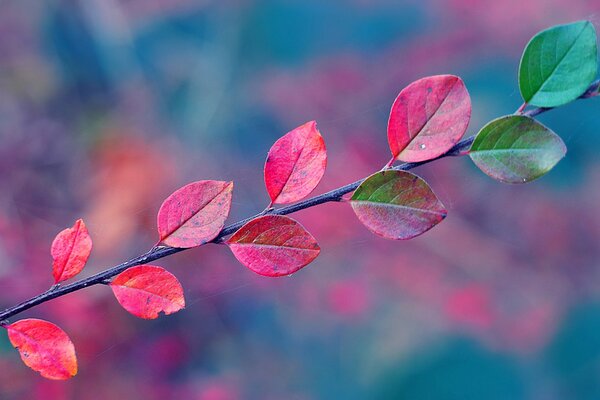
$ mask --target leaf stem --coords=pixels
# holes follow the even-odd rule
[[[384,166],[382,170],[385,170],[391,168],[394,163],[396,159],[393,155],[392,157],[388,163]]]
[[[86,278],[64,285],[54,285],[47,291],[6,309],[0,313],[0,326],[4,327],[9,324],[8,319],[27,310],[51,300],[94,285],[109,283],[112,278],[131,267],[148,263],[171,255],[186,250],[182,248],[174,248],[157,244],[148,252]],[[305,209],[329,202],[339,202],[344,200],[343,196],[355,190],[366,178],[362,178],[354,182],[327,192],[284,207],[276,208],[269,207],[256,215],[226,226],[221,231],[210,243],[222,243],[225,238],[235,232],[245,224],[253,219],[263,215],[287,215]],[[391,167],[395,159],[393,158],[386,166],[393,170],[409,170],[445,157],[453,157],[466,155],[476,136],[471,136],[460,141],[445,153],[436,158],[420,162],[404,163]],[[578,98],[583,99],[597,96],[600,85],[600,79],[593,82],[587,90]],[[554,107],[545,108],[537,107],[523,112],[522,114],[532,117],[553,109]]]
[[[515,114],[523,114],[523,112],[527,106],[528,105],[527,102],[525,102],[516,110]]]

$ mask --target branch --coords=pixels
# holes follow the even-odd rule
[[[0,325],[8,325],[8,319],[35,306],[76,291],[98,284],[107,284],[111,278],[131,267],[151,262],[188,249],[163,246],[156,246],[149,251],[139,256],[86,278],[74,282],[65,286],[55,285],[45,292],[7,309],[0,313]],[[287,215],[305,209],[329,202],[340,202],[344,195],[354,191],[366,178],[354,182],[314,197],[277,209],[270,208],[256,215],[227,226],[209,243],[222,243],[226,237],[234,233],[246,223],[259,216],[268,214],[277,215]],[[392,168],[394,170],[402,170],[406,171],[432,162],[441,158],[466,155],[475,137],[471,136],[460,141],[447,152],[436,158],[420,162],[401,164]],[[600,86],[600,80],[595,80],[578,99],[584,99],[597,96]],[[525,111],[519,108],[518,113],[524,115],[533,117],[555,108],[536,107]]]

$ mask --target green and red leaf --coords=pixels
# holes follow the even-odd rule
[[[52,270],[55,284],[69,279],[80,273],[83,269],[90,255],[92,248],[92,242],[87,229],[82,219],[78,219],[73,226],[62,231],[56,236],[51,246],[51,253],[53,260],[53,266]]]
[[[471,113],[471,104],[469,95],[463,82],[459,77],[451,75],[439,75],[423,78],[412,83],[402,90],[394,102],[390,113],[388,125],[388,140],[391,152],[394,158],[405,162],[417,162],[435,158],[445,153],[461,139],[468,126]]]
[[[268,154],[264,169],[264,176],[267,191],[273,204],[281,204],[295,202],[303,198],[313,191],[320,181],[325,171],[327,160],[325,144],[323,139],[316,126],[316,121],[311,121],[286,134],[275,142]]]
[[[191,183],[177,190],[164,201],[158,213],[157,221],[160,240],[163,244],[173,247],[182,248],[188,248],[202,245],[215,238],[222,229],[230,210],[233,186],[233,182],[205,180]]]
[[[185,307],[185,302],[183,288],[175,276],[161,267],[149,265],[141,265],[127,269],[116,277],[110,284],[116,298],[123,308],[137,317],[145,319],[156,319],[161,311],[168,315],[177,312]]]
[[[296,221],[286,216],[268,215],[254,219],[243,226],[226,242],[237,259],[244,265],[258,274],[271,277],[289,275],[297,271],[311,262],[318,256],[320,249],[314,237],[308,232]]]
[[[540,177],[553,168],[566,155],[566,147],[561,138],[549,129],[534,119],[526,116],[516,115],[511,115],[495,119],[482,128],[476,137],[471,147],[469,155],[478,168],[491,177],[505,183],[525,183]]]
[[[406,171],[385,170],[369,176],[355,191],[350,201],[352,207],[359,220],[371,231],[383,237],[391,239],[410,239],[425,232],[443,220],[447,214],[446,209],[425,181],[419,177]]]
[[[36,319],[25,319],[6,326],[10,342],[19,351],[21,358],[26,365],[39,373],[45,378],[57,380],[66,380],[76,375],[78,367],[74,346],[67,334],[57,326],[47,321]]]

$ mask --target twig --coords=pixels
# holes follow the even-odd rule
[[[54,286],[45,292],[7,309],[0,313],[0,325],[8,325],[8,319],[31,308],[51,300],[94,285],[110,283],[110,279],[131,267],[151,262],[185,250],[186,249],[163,246],[156,246],[149,251],[139,256],[91,276],[63,286]],[[234,233],[246,223],[262,215],[287,215],[305,209],[329,202],[341,202],[344,195],[354,191],[366,178],[363,178],[352,183],[311,198],[280,208],[273,208],[269,207],[261,213],[225,227],[221,231],[210,243],[222,243],[226,237]],[[406,171],[442,158],[467,155],[475,137],[471,136],[460,141],[447,152],[434,159],[412,163],[404,163],[389,169]],[[600,80],[595,80],[579,99],[584,99],[596,96],[600,86]],[[537,107],[523,112],[521,114],[533,117],[556,107],[545,108]]]

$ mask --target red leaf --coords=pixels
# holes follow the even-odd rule
[[[185,307],[185,300],[182,286],[174,275],[160,267],[149,265],[141,265],[127,269],[116,277],[110,284],[114,294],[120,304],[130,313],[140,318],[149,319],[156,319],[161,311],[168,315],[177,312]]]
[[[391,239],[409,239],[424,233],[443,220],[447,216],[447,211],[426,182],[414,174],[405,171],[385,170],[369,176],[355,191],[350,201],[352,207],[359,220],[371,231],[383,237]]]
[[[316,121],[311,121],[291,131],[276,141],[269,151],[264,169],[265,182],[267,190],[273,204],[293,203],[303,198],[313,191],[320,181],[324,173],[327,161],[326,150],[324,141],[316,126]]]
[[[296,221],[288,217],[275,215],[267,215],[255,219],[247,223],[238,230],[227,242],[235,257],[243,264],[253,271],[261,275],[273,277],[292,274],[311,262],[318,256],[320,249],[314,237],[308,232]]]
[[[392,106],[388,124],[388,141],[394,158],[406,162],[416,162],[432,159],[439,156],[447,151],[460,140],[466,130],[470,119],[471,109],[470,97],[463,82],[459,77],[451,75],[440,75],[428,77],[415,81],[401,91]]]
[[[87,229],[82,219],[78,219],[72,228],[68,228],[60,232],[55,238],[51,247],[51,254],[53,258],[53,274],[55,283],[57,283],[70,279],[82,271],[90,255],[92,248],[92,242]]]
[[[230,210],[233,186],[233,182],[215,181],[198,181],[189,184],[177,190],[164,201],[159,211],[157,219],[160,241],[164,244],[172,247],[187,248],[198,246],[206,243],[215,238],[222,229]]]
[[[7,326],[9,339],[13,346],[19,350],[22,360],[27,366],[36,371],[46,378],[58,380],[69,379],[77,374],[77,361],[73,343],[64,331],[57,326],[47,321],[36,319],[24,319]]]

